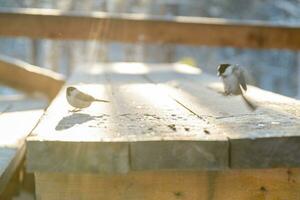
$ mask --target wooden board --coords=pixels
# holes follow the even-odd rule
[[[175,17],[169,18],[157,17],[133,14],[117,14],[113,15],[105,13],[94,12],[92,13],[78,13],[64,12],[56,10],[36,9],[10,9],[10,10],[0,10],[0,27],[6,27],[0,30],[0,36],[16,37],[23,36],[34,38],[69,39],[84,40],[89,39],[96,40],[128,42],[164,43],[194,45],[217,46],[229,46],[243,48],[286,48],[296,50],[300,48],[300,30],[299,26],[288,26],[285,24],[273,24],[269,22],[253,21],[237,21],[225,19],[220,19],[193,17]]]
[[[262,200],[287,199],[300,200],[300,195],[299,186],[300,180],[300,169],[270,169],[266,170],[236,170],[214,171],[155,171],[131,172],[126,175],[114,175],[104,176],[92,174],[73,174],[51,173],[35,173],[36,183],[36,192],[37,200],[50,200],[54,199],[61,200],[66,200],[70,199],[75,200],[85,199],[94,200],[104,199],[117,200],[123,200],[127,199],[134,200],[154,200],[158,199],[171,200],[175,200],[179,199],[186,200],[194,199],[201,200]]]
[[[130,68],[131,64],[110,64],[91,67],[90,71],[77,71],[68,84],[75,84],[82,83],[78,87],[100,98],[109,99],[112,103],[95,103],[89,108],[77,113],[67,113],[70,108],[66,102],[64,88],[53,102],[37,127],[28,139],[28,169],[32,171],[79,172],[96,172],[100,173],[125,172],[132,170],[159,169],[223,169],[228,167],[228,143],[227,138],[223,136],[216,130],[215,134],[208,135],[204,132],[205,128],[209,128],[213,125],[207,123],[183,107],[162,91],[159,87],[145,79],[143,75]],[[120,71],[125,66],[126,74]]]
[[[25,152],[25,139],[30,133],[37,123],[43,112],[41,108],[34,110],[20,111],[16,111],[20,105],[20,102],[16,103],[13,101],[8,102],[0,101],[0,126],[1,130],[0,137],[0,197],[5,190],[8,183],[14,175],[15,172],[24,158]],[[36,104],[43,105],[41,102],[35,102]],[[28,102],[27,102],[22,106],[26,107]],[[35,99],[31,99],[34,105]]]
[[[83,90],[100,98],[109,99],[112,103],[104,104],[95,103],[89,108],[77,113],[68,113],[68,105],[65,99],[64,88],[47,111],[41,122],[28,140],[28,167],[31,171],[48,172],[78,172],[85,173],[89,172],[106,173],[125,172],[139,170],[162,170],[166,169],[179,170],[219,170],[231,168],[262,168],[285,167],[299,167],[299,127],[300,105],[298,101],[258,89],[250,86],[247,95],[260,107],[254,112],[249,110],[238,96],[224,96],[219,92],[223,90],[218,79],[203,73],[198,69],[179,64],[149,65],[138,63],[116,63],[98,65],[86,67],[84,71],[76,72],[68,84],[76,84]]]
[[[54,98],[64,83],[64,77],[59,74],[46,69],[31,65],[20,60],[0,55],[0,84],[6,85],[13,88],[32,94],[39,93],[43,94],[51,100]]]
[[[229,159],[231,168],[260,168],[300,166],[299,154],[300,146],[300,139],[299,135],[300,123],[300,102],[293,99],[269,92],[250,86],[246,94],[259,108],[252,113],[242,101],[241,97],[225,97],[218,92],[222,90],[222,85],[216,77],[210,76],[187,66],[177,64],[170,68],[162,67],[149,67],[150,72],[144,76],[146,76],[153,81],[162,87],[169,95],[188,109],[218,127],[229,140],[230,152]]]

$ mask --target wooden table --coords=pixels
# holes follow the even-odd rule
[[[83,90],[97,97],[110,100],[112,103],[95,103],[87,109],[74,113],[67,112],[70,108],[66,101],[64,88],[50,106],[39,124],[28,139],[28,170],[35,172],[37,198],[42,200],[55,199],[150,199],[210,199],[226,200],[241,199],[300,199],[300,170],[296,167],[300,167],[300,105],[298,101],[250,86],[246,95],[260,107],[254,112],[250,112],[239,96],[222,96],[222,85],[216,77],[208,75],[195,68],[180,64],[111,63],[83,66],[73,74],[67,85],[76,85]]]

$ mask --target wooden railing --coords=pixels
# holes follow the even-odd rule
[[[215,46],[222,47],[227,46],[243,48],[272,48],[296,50],[300,49],[300,26],[290,26],[264,22],[254,21],[242,21],[194,17],[160,17],[148,16],[137,14],[111,14],[96,12],[84,13],[64,12],[56,10],[40,9],[0,9],[0,37],[28,37],[33,39],[40,38],[67,40],[85,40],[116,41],[129,43],[138,42],[165,44],[175,44],[198,45]],[[28,66],[23,68],[14,61],[10,62],[0,57],[0,77],[1,83],[27,92],[40,91],[44,90],[50,99],[54,97],[58,88],[63,84],[63,80],[46,72],[45,73],[40,70],[28,70]],[[21,74],[25,78],[20,79],[12,74]],[[41,84],[35,84],[40,81]]]
[[[32,94],[37,92],[42,93],[50,100],[54,98],[62,86],[65,82],[64,77],[61,75],[52,71],[35,66],[27,63],[20,60],[4,56],[0,56],[0,83],[19,90],[23,91],[27,93]]]
[[[219,46],[229,46],[243,48],[284,48],[296,50],[300,48],[300,26],[292,26],[282,25],[267,22],[253,21],[242,21],[194,17],[151,17],[143,15],[131,14],[118,14],[114,15],[110,14],[97,12],[85,13],[63,12],[57,10],[33,9],[14,9],[12,10],[0,10],[0,36],[18,37],[23,36],[33,38],[66,39],[83,40],[108,40],[124,42],[136,42],[140,41],[150,43],[166,43],[196,45]]]

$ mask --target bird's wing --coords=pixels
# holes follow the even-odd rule
[[[247,86],[246,83],[243,69],[240,68],[236,66],[234,68],[234,73],[237,73],[239,83],[245,91],[247,90]]]
[[[96,99],[90,95],[89,95],[78,90],[78,94],[77,92],[76,97],[77,98],[83,101],[93,101]]]
[[[239,79],[240,84],[245,91],[247,90],[247,86],[244,75],[244,73],[241,69]]]

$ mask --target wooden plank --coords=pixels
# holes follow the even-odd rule
[[[9,182],[14,175],[15,172],[24,158],[25,150],[25,137],[27,136],[37,123],[43,112],[44,111],[40,109],[36,110],[22,111],[15,111],[14,102],[6,103],[8,102],[0,102],[1,111],[0,116],[0,125],[1,129],[0,140],[0,196],[5,193],[6,187]]]
[[[160,169],[222,169],[226,166],[228,161],[227,154],[228,147],[226,138],[217,135],[218,133],[208,136],[205,134],[204,129],[211,126],[187,110],[167,95],[155,85],[150,83],[141,74],[142,70],[136,71],[137,67],[133,64],[123,64],[109,66],[106,74],[112,90],[114,94],[114,100],[118,110],[125,114],[127,121],[124,121],[128,127],[129,138],[135,141],[130,144],[131,160],[131,166],[133,170]]]
[[[10,179],[5,186],[5,188],[0,194],[0,199],[6,199],[10,200],[13,197],[19,193],[21,184],[21,178],[20,176],[22,172],[21,173],[22,166],[24,162],[24,160],[23,159],[20,163],[20,165],[16,168],[14,172],[10,178]]]
[[[159,170],[172,169],[183,170],[187,169],[192,170],[220,170],[228,167],[228,150],[227,141],[207,141],[209,140],[191,141],[178,140],[176,141],[170,141],[148,142],[138,142],[132,143],[131,148],[131,162],[133,170]]]
[[[112,103],[105,104],[95,103],[87,109],[77,113],[68,113],[68,106],[65,99],[65,88],[54,100],[39,124],[28,139],[28,169],[32,171],[47,172],[71,172],[123,173],[132,170],[165,169],[223,169],[228,167],[228,151],[227,138],[222,136],[217,130],[214,134],[207,135],[203,130],[212,126],[183,107],[167,95],[158,87],[145,79],[142,70],[137,71],[135,64],[127,63],[120,64],[107,64],[85,67],[85,71],[77,71],[68,84],[76,85],[83,90],[100,98],[109,99]],[[73,166],[69,166],[72,162]]]
[[[28,164],[27,169],[30,171],[45,171],[68,172],[66,171],[79,172],[125,173],[129,170],[128,149],[128,144],[125,137],[119,136],[114,123],[111,119],[111,104],[94,104],[83,112],[77,113],[70,113],[68,109],[72,109],[65,100],[65,88],[63,88],[58,95],[52,102],[38,126],[27,140],[28,156],[27,154]],[[85,82],[80,88],[100,98],[109,99],[111,95],[106,92],[105,86],[103,83],[105,80],[103,75],[98,76],[87,73],[76,73],[68,84],[77,84],[80,82]],[[109,130],[115,130],[111,133]],[[114,140],[111,139],[115,136]]]
[[[101,142],[96,140],[95,142],[79,141],[33,141],[26,142],[28,147],[27,156],[27,170],[30,172],[54,172],[93,173],[113,174],[114,173],[127,173],[130,167],[128,158],[129,156],[128,144],[125,142]],[[86,130],[84,134],[90,134]],[[34,157],[39,156],[41,157]]]
[[[137,42],[141,41],[149,43],[165,43],[195,45],[218,46],[229,46],[241,48],[284,48],[296,50],[300,48],[300,30],[299,26],[289,26],[285,24],[276,24],[268,22],[254,21],[236,21],[232,20],[194,17],[170,17],[166,18],[132,14],[111,14],[95,12],[91,13],[79,13],[64,12],[56,10],[36,9],[17,9],[3,10],[0,11],[0,27],[6,27],[0,30],[0,36],[17,36],[15,37],[24,36],[34,38],[67,39],[85,40],[88,39],[120,41],[121,42]]]
[[[80,147],[81,143],[91,143],[91,150],[85,150],[92,153],[98,160],[89,165],[86,158],[78,158],[75,154],[65,163],[83,163],[88,166],[94,164],[99,167],[97,169],[73,165],[71,172],[124,172],[133,170],[176,169],[203,169],[250,168],[299,167],[299,127],[300,105],[298,101],[249,86],[248,96],[259,105],[258,111],[250,112],[238,96],[231,96],[225,97],[219,93],[222,89],[221,84],[215,77],[205,74],[201,74],[200,70],[179,64],[155,65],[147,65],[139,63],[121,63],[96,66],[85,72],[77,72],[68,84],[75,84],[85,82],[79,87],[101,98],[112,100],[109,104],[94,104],[89,108],[79,113],[70,114],[65,99],[64,89],[47,111],[46,115],[29,140],[29,167],[32,171],[61,172],[66,172],[70,169],[58,160],[66,160],[64,152],[77,152],[84,157],[84,149]],[[108,154],[103,153],[100,157],[92,143],[105,144],[114,148]],[[120,163],[108,161],[107,169],[102,168],[103,163],[101,157],[111,157],[115,155],[123,155]],[[127,146],[116,151],[112,144],[121,144]],[[49,163],[57,163],[55,166]],[[59,143],[69,143],[65,145]]]
[[[186,200],[190,199],[205,200],[236,200],[240,199],[247,200],[259,200],[264,199],[268,200],[275,199],[299,199],[300,194],[299,187],[300,170],[299,169],[279,169],[257,170],[236,170],[214,171],[207,172],[203,171],[154,171],[132,172],[126,175],[114,175],[104,176],[92,174],[72,174],[50,173],[36,173],[36,194],[38,200],[45,200],[56,199],[63,200],[72,199],[76,200],[83,199],[95,200],[104,199],[116,200],[114,199],[149,200],[162,199],[169,200],[182,199]]]
[[[0,83],[19,90],[27,92],[31,94],[39,92],[47,96],[50,100],[54,98],[64,83],[65,82],[63,76],[57,73],[55,73],[49,70],[38,67],[31,65],[20,60],[0,55]]]
[[[299,155],[300,157],[299,133],[300,123],[299,119],[300,115],[300,105],[299,101],[249,86],[247,96],[259,106],[255,112],[250,111],[245,105],[240,97],[233,96],[225,97],[219,93],[222,89],[221,84],[217,78],[206,74],[201,74],[201,71],[187,66],[177,64],[172,67],[167,68],[163,66],[157,69],[153,66],[149,67],[149,72],[145,75],[150,79],[164,88],[166,93],[199,116],[214,125],[221,130],[224,135],[228,137],[230,146],[229,162],[230,168],[261,168],[284,167],[300,167]],[[208,132],[212,133],[216,130],[212,129]]]

